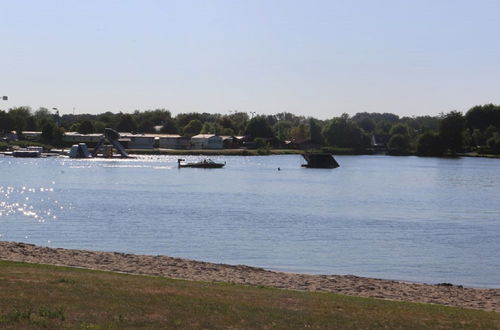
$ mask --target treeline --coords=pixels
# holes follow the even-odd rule
[[[285,112],[272,115],[260,115],[251,117],[245,112],[235,112],[228,114],[192,113],[183,113],[173,116],[169,110],[161,109],[124,113],[80,114],[76,115],[66,114],[61,116],[43,107],[35,111],[28,107],[19,107],[0,112],[0,134],[4,135],[11,131],[41,131],[44,142],[56,146],[61,146],[64,132],[75,131],[85,134],[103,132],[107,126],[122,132],[177,134],[184,136],[192,136],[198,134],[208,134],[246,136],[251,140],[265,141],[276,147],[283,147],[286,140],[288,145],[303,146],[314,146],[356,153],[369,152],[375,148],[374,141],[383,141],[377,146],[386,146],[389,153],[402,155],[411,154],[430,156],[475,151],[482,153],[500,154],[500,106],[491,104],[474,106],[464,114],[454,111],[436,116],[401,117],[388,113],[358,113],[352,117],[346,114],[326,120],[300,116]]]

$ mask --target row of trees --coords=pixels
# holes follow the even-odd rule
[[[445,153],[452,154],[465,151],[474,151],[500,153],[500,106],[489,104],[471,108],[465,115],[456,111],[435,116],[402,117],[388,113],[358,113],[352,117],[346,114],[327,120],[320,120],[310,117],[297,116],[286,112],[276,114],[251,117],[245,112],[234,112],[228,115],[204,113],[181,113],[174,117],[168,110],[162,109],[121,113],[83,114],[75,115],[67,114],[60,117],[44,107],[34,111],[28,107],[19,107],[0,112],[0,135],[12,131],[42,131],[44,141],[58,146],[65,131],[75,131],[85,134],[103,132],[105,127],[111,127],[121,132],[179,134],[185,136],[207,133],[222,135],[246,135],[252,139],[302,142],[325,147],[342,148],[360,152],[370,149],[373,136],[380,137],[388,141],[389,152],[397,154],[441,155]]]

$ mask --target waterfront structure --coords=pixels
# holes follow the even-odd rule
[[[41,139],[42,132],[40,131],[23,131],[22,134],[23,135],[25,140],[32,141],[40,141]]]
[[[154,148],[155,139],[156,135],[146,134],[119,133],[120,137],[118,141],[123,144],[126,148],[135,149],[150,149]],[[95,145],[103,138],[103,134],[99,133],[87,134],[83,134],[76,132],[66,132],[63,137],[63,142],[68,143],[75,144],[82,143],[86,143],[90,145]]]
[[[158,136],[154,134],[136,134],[125,132],[119,132],[120,137],[119,142],[123,144],[126,148],[131,149],[153,149],[155,145],[155,138]]]
[[[186,149],[188,148],[190,144],[190,140],[188,139],[183,139],[180,135],[176,134],[160,134],[162,135],[157,135],[157,136],[159,140],[158,142],[159,148],[172,149]]]
[[[98,133],[87,134],[83,134],[76,132],[65,132],[62,139],[65,143],[77,144],[82,143],[93,144],[97,144],[100,140],[104,134]]]
[[[191,145],[192,149],[222,149],[223,147],[223,141],[221,137],[213,134],[198,134],[200,135],[196,135],[191,138]]]

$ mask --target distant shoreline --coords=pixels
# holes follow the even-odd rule
[[[256,149],[215,149],[193,150],[171,149],[161,149],[126,149],[130,154],[143,155],[163,155],[186,156],[257,156],[280,155],[301,155],[305,153],[305,150],[295,149],[270,149],[267,151]],[[347,156],[370,155],[384,155],[397,157],[412,156],[419,157],[413,154],[405,155],[394,155],[382,153],[358,152],[348,152],[344,150],[337,152],[333,149],[332,154],[335,156]],[[455,156],[457,157],[488,158],[500,158],[500,155],[472,153],[460,153]],[[448,158],[452,156],[443,156],[441,157],[423,157],[426,158]],[[321,152],[321,150],[314,150],[311,152]]]
[[[111,252],[104,252],[45,247],[24,243],[0,241],[0,259],[13,261],[85,268],[99,270],[191,280],[213,282],[224,282],[248,285],[259,285],[278,288],[296,290],[333,292],[340,294],[412,302],[428,303],[500,312],[500,289],[489,289],[469,288],[445,283],[434,285],[368,278],[349,275],[309,275],[269,271],[265,269],[240,265],[226,265],[162,256],[139,255]]]

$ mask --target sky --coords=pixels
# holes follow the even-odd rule
[[[157,109],[168,109],[174,114],[189,112],[227,113],[238,111],[272,114],[286,112],[323,119],[361,112],[389,112],[402,116],[436,115],[454,110],[465,112],[474,105],[500,102],[500,1],[422,0],[376,1],[268,0],[224,1],[182,0],[178,1],[130,0],[115,1],[73,0],[0,0],[0,96],[9,96],[9,101],[0,101],[0,109],[22,106],[56,108],[63,114],[97,113]]]

